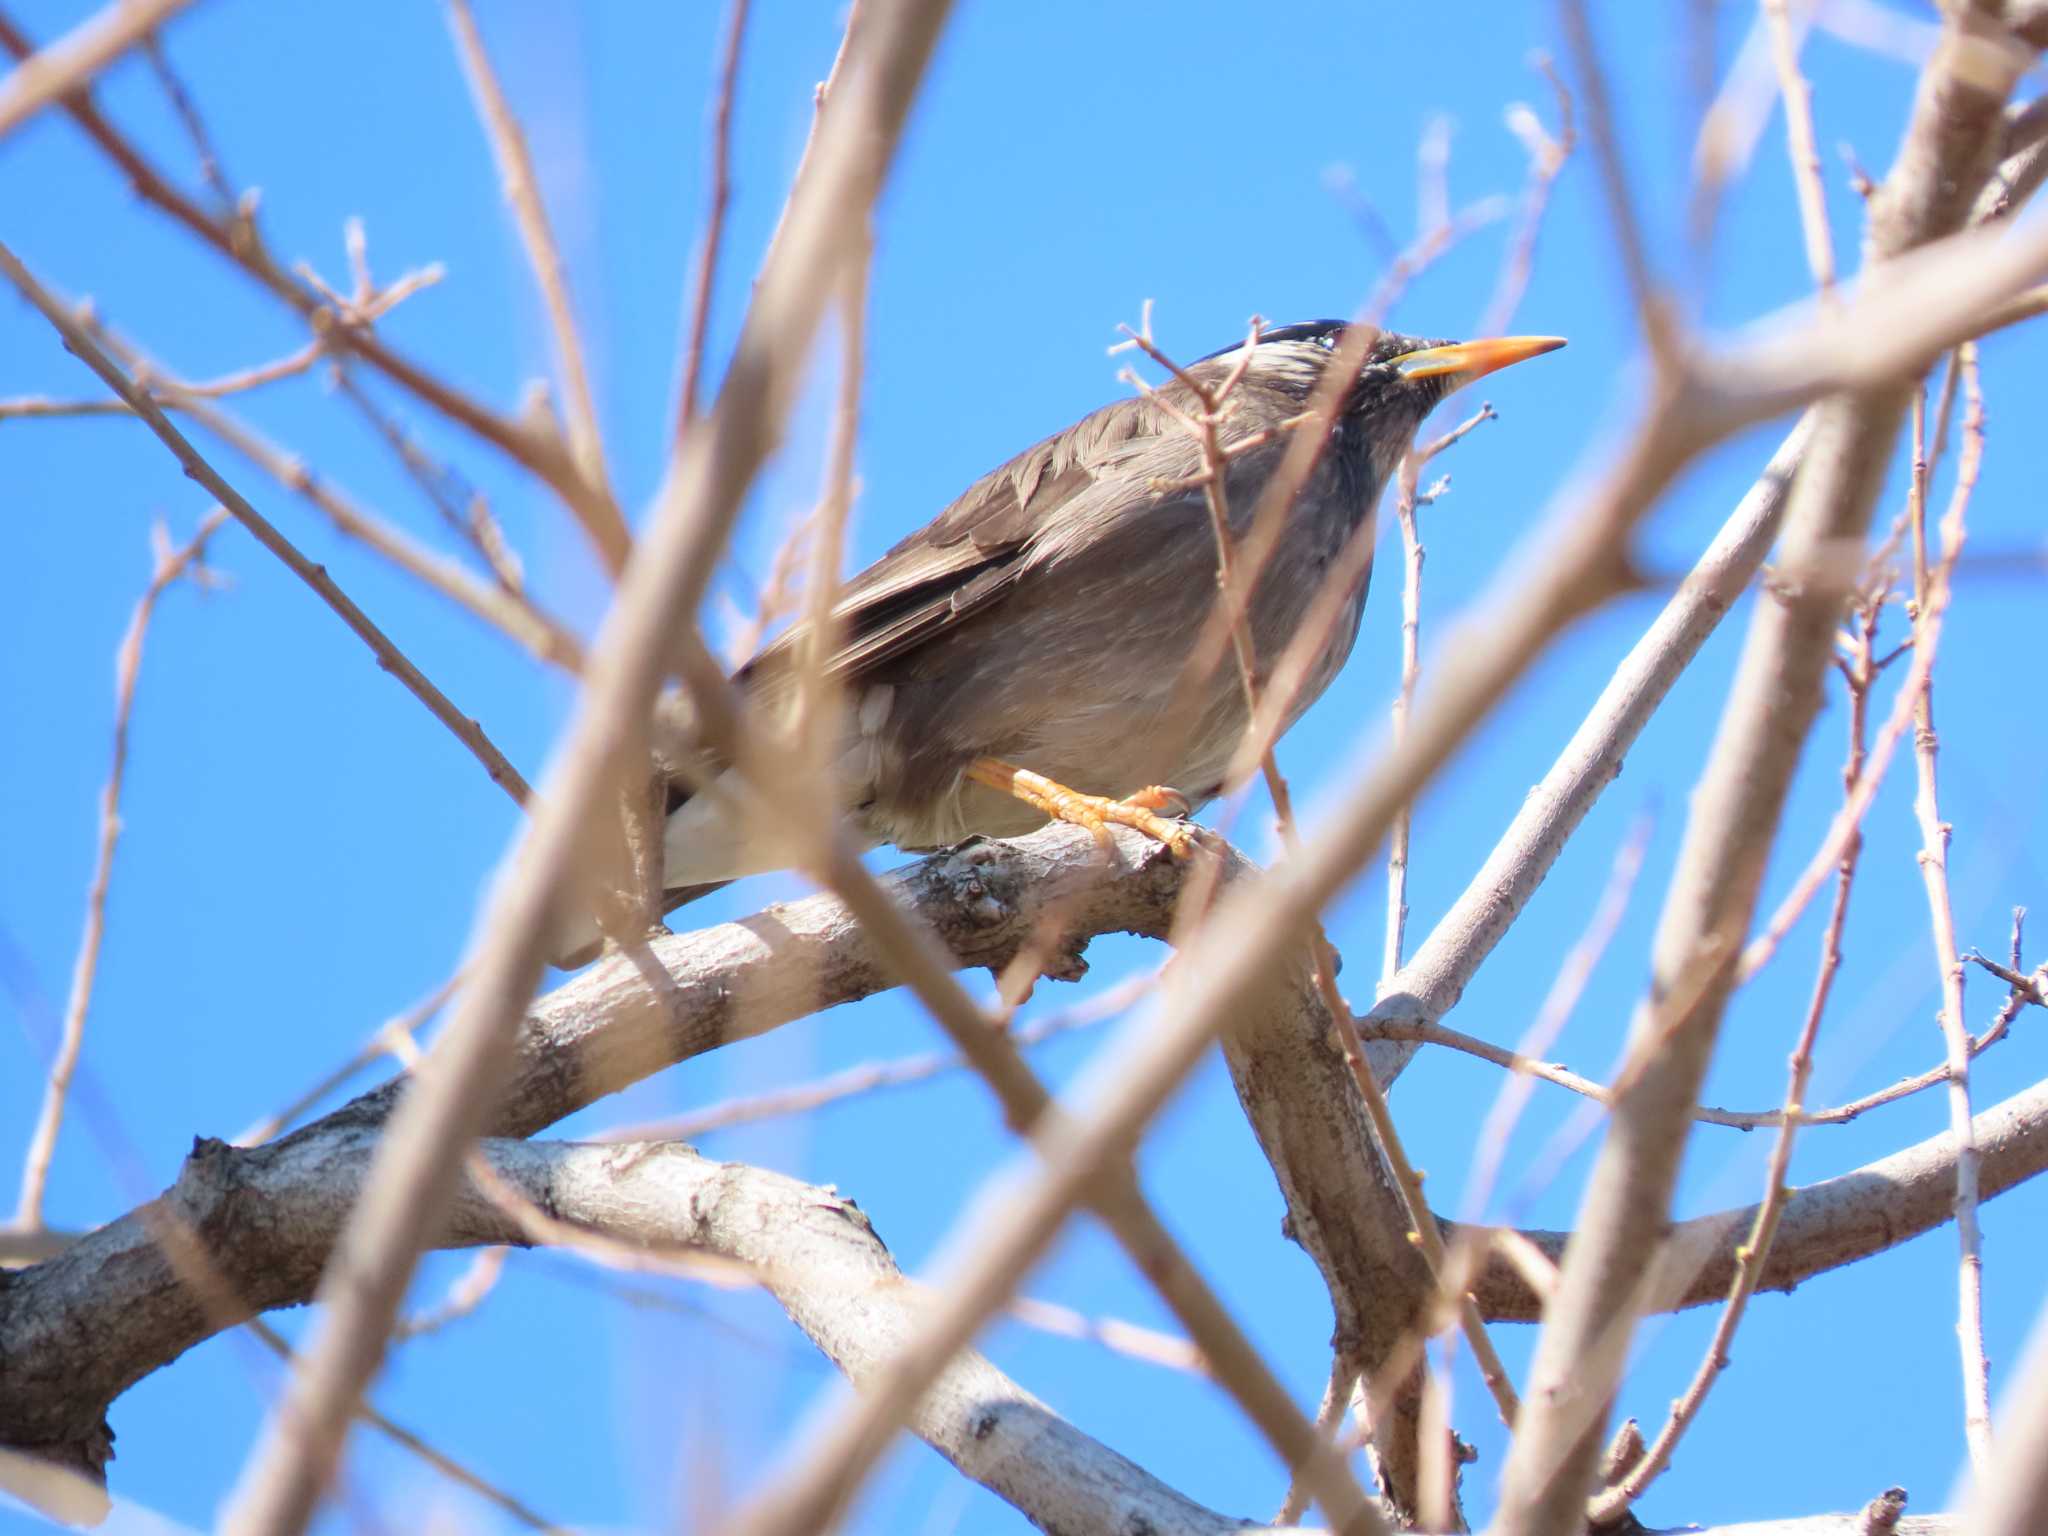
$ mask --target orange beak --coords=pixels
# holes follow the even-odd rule
[[[1517,362],[1561,348],[1566,344],[1564,337],[1518,336],[1467,341],[1419,350],[1394,359],[1393,366],[1404,379],[1416,380],[1447,376],[1451,381],[1448,387],[1454,389]]]

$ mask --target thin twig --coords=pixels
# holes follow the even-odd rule
[[[1558,104],[1558,128],[1554,137],[1546,131],[1535,112],[1522,103],[1511,104],[1506,115],[1507,127],[1521,140],[1531,160],[1523,197],[1522,215],[1507,248],[1493,294],[1476,332],[1483,337],[1504,334],[1522,300],[1533,272],[1535,248],[1556,181],[1578,142],[1572,97],[1549,57],[1539,52],[1533,62],[1551,86]]]
[[[460,985],[463,976],[459,970],[416,1004],[378,1026],[348,1060],[337,1066],[275,1113],[252,1125],[235,1137],[233,1145],[248,1147],[268,1142],[361,1071],[390,1053],[392,1040],[400,1036],[412,1037],[444,1007]]]
[[[201,178],[216,197],[222,212],[232,213],[236,199],[220,157],[189,93],[171,65],[160,34],[153,31],[143,40],[142,48],[159,83],[192,144],[198,161]]]
[[[393,1331],[393,1339],[412,1340],[439,1331],[474,1314],[495,1290],[503,1274],[508,1248],[500,1245],[481,1249],[448,1287],[439,1303],[400,1319]]]
[[[116,654],[115,706],[110,767],[100,798],[99,831],[82,932],[55,1056],[51,1065],[39,1114],[29,1142],[15,1217],[17,1227],[32,1230],[40,1227],[47,1179],[79,1055],[96,976],[114,855],[122,829],[121,798],[127,763],[131,711],[147,631],[159,597],[190,568],[202,567],[207,544],[228,516],[217,507],[202,518],[190,540],[173,551],[160,524],[154,531],[157,548],[152,576],[136,604]]]
[[[1492,1253],[1513,1238],[1509,1230],[1476,1225],[1486,1205],[1515,1124],[1527,1103],[1526,1083],[1511,1079],[1498,1093],[1481,1129],[1464,1201],[1464,1220],[1438,1269],[1434,1294],[1424,1314],[1435,1328],[1459,1301],[1471,1306],[1472,1285]],[[1650,822],[1641,817],[1621,846],[1589,926],[1566,957],[1520,1046],[1520,1052],[1546,1049],[1564,1027],[1621,921],[1647,846]],[[1426,1330],[1416,1330],[1402,1343],[1386,1373],[1396,1379],[1422,1361],[1431,1336]],[[1522,1261],[1527,1257],[1518,1250],[1512,1257]],[[1449,1352],[1452,1341],[1444,1339],[1444,1351]]]
[[[840,375],[825,468],[825,482],[810,536],[803,597],[803,632],[797,655],[795,738],[801,761],[820,783],[830,782],[842,692],[828,670],[840,644],[840,626],[836,621],[846,534],[856,492],[855,467],[866,356],[866,321],[873,250],[873,229],[866,220],[849,233],[841,278]]]
[[[179,393],[181,382],[95,314],[88,304],[77,305],[76,316],[102,346],[127,365],[139,382],[147,378],[158,404],[189,416],[285,487],[314,504],[340,531],[445,596],[547,662],[573,672],[582,670],[582,644],[569,629],[523,594],[502,592],[477,580],[467,570],[419,542],[401,528],[356,503],[331,482],[313,473],[297,455],[274,443],[216,403]],[[124,400],[87,403],[104,407],[104,414],[135,414]]]
[[[1796,189],[1808,265],[1823,302],[1830,300],[1835,280],[1835,262],[1812,114],[1811,91],[1800,69],[1799,54],[1804,28],[1795,29],[1785,0],[1759,0],[1770,34],[1773,61],[1785,110],[1787,148]]]
[[[1418,508],[1438,500],[1449,477],[1427,492],[1418,489],[1420,472],[1427,464],[1486,420],[1497,419],[1490,402],[1483,402],[1478,412],[1425,447],[1412,443],[1397,467],[1394,489],[1396,511],[1404,552],[1399,686],[1391,711],[1392,737],[1397,742],[1404,736],[1420,673],[1419,652],[1421,581],[1425,552],[1419,533]],[[1383,993],[1401,967],[1408,908],[1406,894],[1413,807],[1405,804],[1396,816],[1389,838],[1386,925],[1379,988]]]
[[[1393,740],[1407,735],[1407,717],[1415,702],[1415,682],[1421,678],[1421,566],[1424,554],[1420,527],[1415,520],[1415,478],[1422,471],[1412,448],[1395,471],[1395,520],[1401,524],[1401,684],[1395,688],[1393,707]],[[1386,942],[1380,946],[1380,988],[1383,992],[1401,968],[1401,947],[1407,932],[1407,857],[1409,853],[1409,832],[1415,821],[1414,805],[1403,805],[1395,815],[1395,824],[1386,836]]]
[[[771,558],[768,573],[756,594],[751,609],[723,647],[729,670],[736,671],[756,654],[775,627],[794,610],[799,596],[797,574],[804,563],[803,555],[818,509],[792,521]]]
[[[1259,715],[1255,718],[1225,778],[1226,785],[1237,785],[1255,771],[1290,717],[1303,684],[1345,612],[1347,602],[1373,560],[1376,520],[1366,519],[1353,530],[1305,609],[1261,696]],[[1432,460],[1494,415],[1489,406],[1483,408],[1434,441],[1423,452],[1424,461]]]
[[[699,254],[675,431],[679,438],[697,414],[699,387],[707,341],[710,314],[730,193],[731,125],[741,53],[751,0],[732,0],[714,110],[710,200]]]
[[[1328,1442],[1341,1422],[1345,1409],[1360,1378],[1359,1365],[1349,1352],[1341,1348],[1334,1352],[1329,1378],[1315,1420],[1317,1435]],[[1296,1525],[1308,1508],[1311,1500],[1310,1491],[1305,1481],[1298,1476],[1291,1480],[1287,1494],[1271,1523],[1280,1526]]]
[[[529,148],[491,64],[467,0],[447,0],[451,25],[525,250],[542,294],[563,377],[563,405],[570,456],[586,492],[574,507],[615,578],[631,553],[631,538],[609,487],[600,428],[559,247],[548,222]]]
[[[160,406],[102,349],[89,332],[28,271],[9,248],[0,243],[0,270],[58,330],[68,348],[84,362],[146,423],[179,462],[185,473],[221,502],[253,535],[315,592],[372,651],[381,667],[392,674],[474,755],[493,781],[524,808],[532,796],[530,787],[474,720],[462,714],[339,587],[321,566],[309,560],[220,475],[169,420]]]
[[[1569,952],[1513,1055],[1526,1061],[1549,1049],[1564,1029],[1625,914],[1650,839],[1651,817],[1639,815],[1620,845],[1587,927]],[[1461,1211],[1464,1222],[1482,1221],[1516,1126],[1529,1098],[1528,1082],[1536,1074],[1522,1074],[1501,1087],[1480,1129]]]
[[[1412,450],[1402,458],[1395,477],[1394,501],[1404,554],[1400,641],[1400,673],[1396,695],[1391,708],[1391,737],[1398,742],[1405,734],[1420,670],[1419,651],[1421,580],[1426,551],[1422,544],[1416,515],[1418,466]],[[1385,929],[1379,984],[1383,991],[1401,967],[1408,908],[1406,893],[1413,806],[1407,803],[1397,811],[1389,837]]]
[[[1679,342],[1676,327],[1653,269],[1615,130],[1606,81],[1583,0],[1559,0],[1562,27],[1580,77],[1580,95],[1611,224],[1646,345],[1660,373],[1674,369]]]
[[[584,666],[584,644],[561,620],[544,610],[525,592],[505,588],[502,573],[488,583],[358,502],[333,481],[309,468],[296,454],[262,436],[244,420],[205,402],[169,399],[164,404],[180,410],[327,517],[339,531],[450,600],[547,663],[575,674]],[[491,538],[479,528],[479,543]],[[103,334],[115,352],[122,350]]]
[[[1923,840],[1918,859],[1926,887],[1942,995],[1939,1025],[1947,1048],[1948,1096],[1956,1166],[1955,1212],[1960,1250],[1958,1340],[1961,1360],[1966,1434],[1973,1469],[1980,1480],[1990,1471],[1992,1450],[1988,1371],[1983,1332],[1981,1236],[1977,1219],[1980,1179],[1980,1156],[1973,1130],[1969,1080],[1969,1036],[1963,1017],[1963,964],[1959,958],[1947,874],[1950,827],[1941,820],[1938,800],[1932,669],[1920,669],[1915,698],[1916,816]],[[1952,571],[1965,537],[1965,517],[1982,459],[1984,410],[1974,342],[1959,350],[1966,405],[1957,477],[1939,530],[1941,546],[1938,566],[1929,563],[1924,497],[1916,500],[1912,539],[1915,603],[1914,618],[1916,650],[1929,645],[1952,595]]]
[[[354,1408],[356,1417],[451,1480],[473,1492],[524,1525],[539,1531],[558,1532],[563,1529],[434,1446],[414,1431],[408,1430],[364,1401]],[[297,1358],[289,1342],[259,1317],[244,1325],[271,1351],[289,1364]]]
[[[1612,1103],[1610,1087],[1552,1062],[1541,1060],[1428,1020],[1391,1018],[1372,1021],[1369,1038],[1438,1046],[1475,1057],[1511,1071],[1544,1081],[1604,1105]],[[1796,1123],[1805,1127],[1845,1125],[1874,1109],[1884,1107],[1947,1082],[1949,1069],[1945,1060],[1926,1071],[1856,1099],[1823,1109],[1802,1111]],[[1696,1105],[1692,1118],[1701,1123],[1743,1130],[1775,1128],[1785,1123],[1782,1110],[1740,1111]],[[2006,1017],[1970,1040],[1971,1059],[2004,1038],[2012,1019]],[[1989,967],[1994,963],[1970,956]]]
[[[474,550],[487,566],[500,590],[534,609],[526,592],[523,566],[482,493],[467,485],[456,472],[432,459],[418,441],[365,389],[348,366],[337,363],[333,375],[335,384],[390,448],[448,526]],[[540,616],[552,629],[561,630],[559,623]]]

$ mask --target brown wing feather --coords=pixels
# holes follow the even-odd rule
[[[1165,418],[1148,400],[1134,399],[1103,407],[1063,432],[1046,439],[979,480],[929,524],[904,539],[846,585],[834,612],[843,639],[827,670],[843,680],[854,680],[979,612],[1006,594],[1018,575],[1030,543],[1059,508],[1091,484],[1098,469],[1124,453],[1135,440],[1160,434]],[[741,680],[760,682],[792,663],[803,626],[797,626],[740,669]]]

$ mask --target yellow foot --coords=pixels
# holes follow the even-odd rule
[[[1129,826],[1161,842],[1178,858],[1187,858],[1195,848],[1197,828],[1185,819],[1192,810],[1186,796],[1171,787],[1153,785],[1120,799],[1078,792],[1029,770],[992,758],[976,759],[966,770],[966,777],[1036,807],[1053,819],[1078,825],[1088,829],[1103,846],[1110,846],[1109,824]]]

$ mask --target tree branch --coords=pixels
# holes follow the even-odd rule
[[[1785,566],[1805,588],[1792,598],[1760,605],[1699,787],[1653,951],[1653,984],[1631,1030],[1632,1087],[1618,1098],[1584,1201],[1578,1239],[1571,1248],[1539,1342],[1504,1479],[1499,1525],[1505,1536],[1562,1536],[1581,1529],[1605,1419],[1624,1364],[1647,1255],[1662,1235],[1694,1104],[1711,1055],[1792,772],[1820,701],[1822,673],[1832,652],[1841,585],[1827,580],[1826,550],[1863,537],[1905,411],[1906,386],[1896,384],[1826,402],[1786,513]],[[1944,47],[1923,77],[1898,164],[1872,205],[1872,257],[1879,262],[1959,229],[1992,168],[2002,129],[2001,112],[2020,64],[1994,70],[1967,24],[1944,29]]]
[[[1786,1292],[1810,1278],[1889,1249],[1953,1220],[1955,1161],[1950,1133],[1945,1127],[1939,1134],[1845,1174],[1790,1192],[1757,1290]],[[1652,1313],[1687,1309],[1724,1300],[1734,1276],[1737,1254],[1760,1208],[1753,1204],[1676,1223],[1669,1238],[1671,1258],[1661,1267],[1668,1283],[1644,1296],[1644,1309]],[[1989,1200],[2048,1169],[2048,1083],[2044,1081],[1982,1112],[1972,1121],[1981,1158],[1980,1196]],[[1519,1270],[1495,1252],[1472,1288],[1488,1320],[1537,1322],[1545,1303]],[[1571,1233],[1530,1229],[1521,1234],[1554,1261],[1563,1259]],[[1444,1221],[1447,1236],[1470,1233],[1483,1242],[1485,1231]]]
[[[191,0],[116,0],[56,41],[29,55],[0,84],[0,139],[61,96],[86,87],[94,76],[128,50],[153,35],[157,28],[189,4]]]

